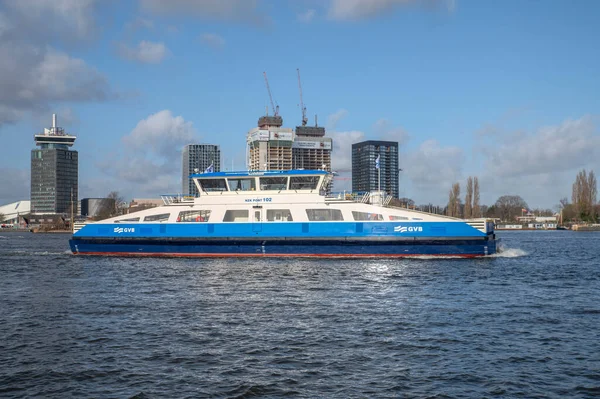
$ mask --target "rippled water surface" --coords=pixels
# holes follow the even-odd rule
[[[590,398],[600,394],[600,233],[555,232],[499,232],[507,251],[502,256],[476,260],[430,259],[381,260],[223,259],[148,259],[77,257],[68,254],[68,235],[15,233],[0,233],[0,398],[44,397],[145,398],[230,398],[277,397],[380,398],[414,397],[459,398],[502,397]]]

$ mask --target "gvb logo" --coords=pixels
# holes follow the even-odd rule
[[[113,231],[118,234],[123,233],[131,233],[135,232],[135,228],[131,228],[115,227]]]
[[[421,232],[423,231],[423,227],[421,226],[404,226],[401,225],[394,227],[394,232],[406,233],[407,232]]]

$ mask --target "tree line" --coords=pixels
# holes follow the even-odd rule
[[[437,214],[442,214],[453,217],[469,219],[483,217],[494,218],[506,221],[514,221],[516,217],[531,214],[538,216],[553,216],[560,213],[559,223],[587,222],[592,223],[598,222],[600,218],[600,204],[597,200],[597,182],[594,171],[587,172],[584,168],[578,173],[572,186],[571,202],[567,197],[562,198],[554,209],[530,208],[527,202],[520,195],[502,195],[490,206],[480,204],[480,185],[477,177],[469,176],[466,183],[466,191],[462,200],[460,182],[453,183],[448,194],[448,203],[444,206],[438,206],[431,204],[416,205],[413,200],[406,198],[401,198],[392,204],[399,206]]]

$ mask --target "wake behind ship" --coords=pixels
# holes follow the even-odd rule
[[[222,172],[195,174],[191,176],[200,193],[199,197],[163,196],[162,206],[87,224],[73,234],[70,244],[73,254],[86,255],[220,257],[382,257],[437,256],[478,257],[496,253],[496,241],[493,223],[485,219],[463,220],[406,209],[388,207],[390,197],[381,192],[366,193],[359,197],[344,196],[332,198],[325,195],[325,189],[331,181],[333,174],[319,170],[293,170],[289,171]]]

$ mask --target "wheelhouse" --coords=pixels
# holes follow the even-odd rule
[[[312,193],[323,194],[325,186],[329,183],[331,176],[329,172],[317,170],[298,170],[294,171],[260,171],[238,172],[219,172],[196,174],[190,175],[198,189],[200,195],[214,195],[269,192],[271,194],[278,193],[283,194],[292,193]]]

